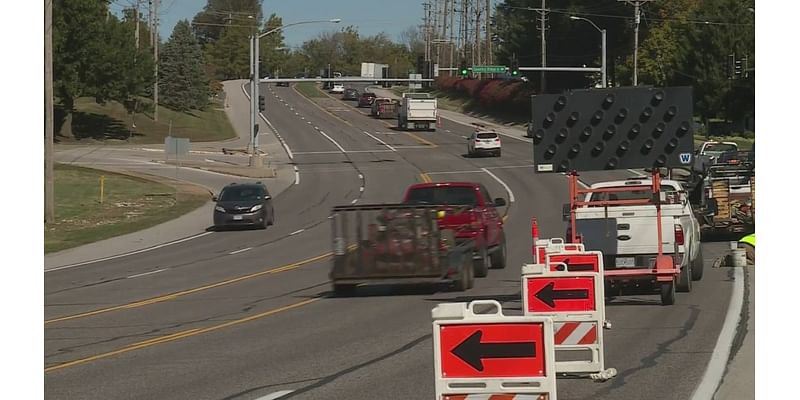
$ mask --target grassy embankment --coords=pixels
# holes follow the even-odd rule
[[[158,122],[154,121],[150,112],[133,114],[129,113],[122,104],[113,101],[101,105],[89,98],[81,98],[76,101],[72,127],[72,137],[57,135],[56,140],[60,143],[83,143],[87,141],[100,141],[108,143],[133,143],[140,144],[163,143],[166,136],[171,133],[173,137],[188,138],[193,142],[226,140],[236,136],[224,110],[222,101],[215,101],[205,110],[193,110],[186,112],[178,112],[165,107],[159,107]]]
[[[45,225],[45,253],[53,252],[144,229],[177,217],[197,208],[207,202],[210,197],[208,192],[198,187],[175,182],[168,185],[132,176],[61,164],[56,164],[55,169],[55,193],[56,222]],[[100,203],[100,175],[104,177],[104,203]]]

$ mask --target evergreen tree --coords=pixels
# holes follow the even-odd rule
[[[206,57],[209,63],[213,68],[216,78],[220,80],[239,79],[244,79],[249,78],[250,70],[249,38],[254,29],[238,27],[229,27],[224,30],[219,40],[213,44],[207,46]]]
[[[190,109],[203,109],[208,105],[209,97],[209,92],[208,80],[205,74],[205,64],[204,55],[199,43],[193,34],[188,21],[184,20],[177,23],[170,38],[164,46],[163,51],[160,55],[159,73],[160,77],[159,82],[160,100],[166,106],[179,111],[186,111]]]

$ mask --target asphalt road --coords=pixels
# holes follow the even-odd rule
[[[501,300],[509,313],[519,313],[519,266],[530,259],[530,219],[538,217],[543,237],[563,235],[561,204],[567,200],[567,180],[562,174],[536,175],[530,166],[532,151],[529,141],[503,137],[503,158],[465,158],[469,127],[446,120],[437,132],[402,133],[391,128],[391,123],[370,119],[360,110],[333,99],[323,99],[321,109],[290,88],[263,85],[268,118],[291,149],[301,182],[275,198],[277,224],[265,231],[220,232],[155,251],[45,274],[45,394],[50,399],[255,399],[280,391],[293,391],[283,398],[302,399],[432,398],[434,392],[430,310],[439,302],[492,298]],[[483,182],[493,197],[503,197],[510,203],[500,211],[507,214],[508,268],[492,271],[467,293],[439,292],[425,288],[367,287],[352,298],[330,297],[328,283],[330,230],[326,219],[332,205],[398,201],[408,184],[423,181],[422,172],[435,181],[462,180]],[[620,375],[604,384],[583,380],[559,380],[560,399],[687,399],[701,377],[716,341],[728,303],[732,283],[727,271],[710,268],[712,260],[725,250],[726,243],[705,243],[706,274],[690,294],[678,293],[676,306],[662,307],[657,296],[620,297],[607,304],[607,315],[614,327],[605,334],[606,365],[617,369]],[[584,174],[584,182],[628,176],[627,171]]]

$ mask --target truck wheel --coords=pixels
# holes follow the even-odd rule
[[[669,282],[661,283],[660,289],[661,301],[662,305],[673,305],[675,301],[675,286],[674,282]]]
[[[704,262],[702,250],[702,247],[698,250],[698,254],[695,260],[693,260],[692,271],[692,281],[698,281],[702,279],[704,270]]]
[[[491,254],[491,264],[492,268],[497,269],[501,269],[505,268],[506,264],[507,253],[506,246],[506,242],[505,237],[503,237],[500,244],[496,250]]]
[[[338,297],[346,297],[354,295],[356,291],[357,286],[353,284],[338,284],[334,283],[333,288],[334,294]]]
[[[490,259],[486,246],[483,246],[480,250],[480,259],[473,260],[474,266],[474,273],[475,277],[482,278],[487,276],[488,274]]]
[[[690,261],[684,268],[682,268],[678,278],[676,290],[680,292],[691,292],[692,284],[692,277],[693,265],[694,261]]]

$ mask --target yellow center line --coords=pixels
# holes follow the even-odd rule
[[[113,356],[156,345],[170,342],[189,337],[199,335],[262,318],[318,301],[320,298],[316,297],[271,310],[262,313],[216,325],[203,328],[195,328],[135,343],[116,350],[48,367],[44,369],[45,373],[106,358]]]
[[[420,173],[420,176],[423,182],[426,183],[430,183],[433,181],[427,173]]]
[[[298,94],[305,98],[311,103],[324,112],[333,117],[352,127],[354,127],[350,122],[332,113],[314,101],[310,98],[305,96],[301,93],[293,86],[293,90]],[[337,100],[329,94],[322,90],[319,91],[332,99]]]
[[[420,143],[430,146],[434,148],[438,147],[438,145],[411,132],[404,132],[408,135],[416,140]]]
[[[238,277],[225,280],[218,282],[195,288],[164,295],[120,305],[91,311],[47,320],[44,321],[45,325],[48,324],[87,317],[119,310],[135,308],[158,303],[174,299],[178,297],[203,291],[239,282],[261,276],[283,272],[298,268],[305,265],[330,257],[333,253],[329,252],[324,254],[290,264]]]

